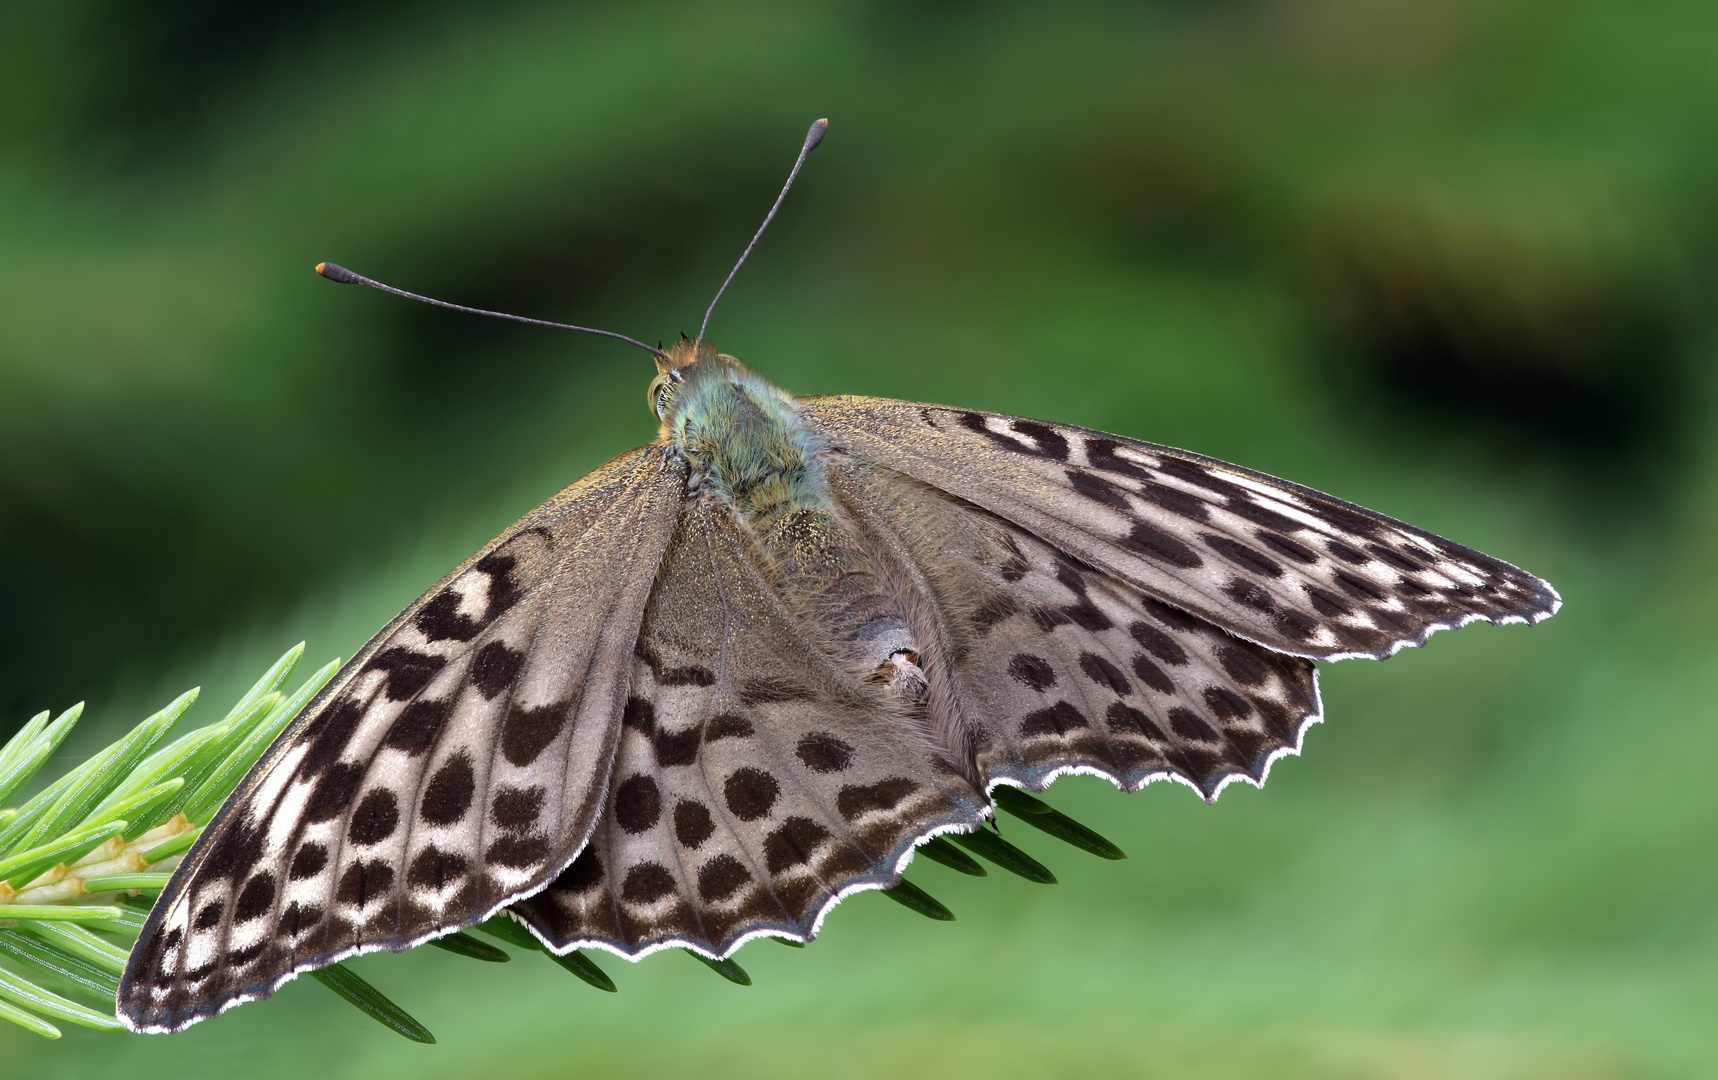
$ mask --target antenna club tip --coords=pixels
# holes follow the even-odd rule
[[[826,135],[830,121],[826,118],[820,118],[813,123],[808,132],[805,144],[805,148],[807,152],[817,147]]]
[[[319,262],[315,267],[316,273],[330,280],[340,283],[358,283],[360,280],[359,276],[339,265],[331,262]]]

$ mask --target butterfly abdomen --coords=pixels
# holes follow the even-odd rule
[[[724,502],[755,530],[762,531],[787,514],[824,508],[825,496],[818,458],[819,442],[788,395],[725,357],[713,357],[684,368],[684,381],[668,421],[669,442],[692,465],[692,490]]]

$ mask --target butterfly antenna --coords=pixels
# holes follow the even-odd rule
[[[347,284],[360,284],[415,301],[450,310],[551,328],[569,330],[616,339],[651,353],[665,362],[670,358],[663,350],[616,332],[526,317],[451,303],[405,291],[356,273],[332,262],[317,263],[315,269],[318,274],[332,281]]]
[[[722,296],[777,213],[811,151],[821,143],[828,129],[829,121],[825,118],[816,120],[810,127],[801,150],[780,193],[754,236],[718,290],[705,314],[696,342],[701,344],[711,317]]]

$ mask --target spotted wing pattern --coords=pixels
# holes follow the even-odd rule
[[[768,559],[725,509],[694,501],[668,554],[640,636],[610,800],[587,849],[548,889],[512,909],[558,949],[594,944],[632,957],[675,944],[720,956],[760,933],[805,940],[814,934],[824,912],[846,892],[894,884],[916,838],[980,822],[988,803],[938,751],[918,720],[840,662],[821,625],[780,585]]]
[[[1298,749],[1303,731],[1322,716],[1313,663],[1269,650],[1158,600],[1057,550],[1019,527],[977,507],[876,465],[831,463],[831,489],[871,542],[905,569],[919,592],[917,642],[931,686],[944,688],[943,699],[926,701],[942,727],[962,730],[970,768],[986,789],[1002,782],[1040,790],[1061,773],[1096,773],[1131,791],[1157,779],[1178,778],[1212,799],[1230,779],[1262,783],[1273,757]]]
[[[658,566],[685,498],[685,467],[655,446],[627,453],[576,483],[514,526],[412,605],[346,666],[277,743],[210,824],[155,907],[130,958],[119,998],[120,1015],[136,1030],[169,1031],[272,991],[294,974],[358,952],[402,948],[474,923],[555,877],[585,844],[607,786],[638,629]]]
[[[816,429],[838,450],[878,462],[984,508],[1142,592],[1276,651],[1318,659],[1388,656],[1402,647],[1421,644],[1431,632],[1475,621],[1536,622],[1555,613],[1561,602],[1549,584],[1500,560],[1311,489],[1185,451],[1080,428],[988,413],[870,398],[841,396],[799,399]]]

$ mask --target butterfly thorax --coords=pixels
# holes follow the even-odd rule
[[[820,445],[791,396],[727,357],[707,354],[676,370],[677,384],[662,418],[664,439],[691,465],[690,491],[726,504],[755,531],[764,532],[781,519],[798,511],[815,511],[825,506],[824,488],[817,459]]]

